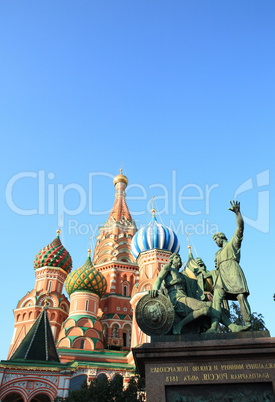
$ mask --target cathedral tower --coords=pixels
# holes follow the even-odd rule
[[[108,218],[103,227],[100,227],[100,231],[95,248],[93,262],[98,271],[102,273],[107,281],[107,291],[100,301],[100,307],[103,313],[102,319],[104,338],[104,346],[113,349],[130,348],[130,340],[132,320],[132,311],[130,303],[130,298],[133,287],[136,283],[138,278],[138,267],[131,252],[131,242],[133,237],[137,230],[135,223],[132,218],[127,205],[125,192],[128,182],[127,177],[121,173],[114,178],[115,194],[115,201]]]
[[[42,310],[46,301],[48,308],[48,314],[53,334],[55,340],[57,340],[62,323],[68,317],[69,303],[66,297],[62,292],[64,282],[68,274],[72,268],[72,263],[71,256],[62,244],[59,237],[60,231],[57,231],[57,236],[51,243],[40,250],[37,254],[34,261],[34,266],[36,279],[34,289],[26,294],[18,303],[14,313],[15,320],[13,337],[8,356],[9,358],[13,354],[31,327]]]
[[[87,259],[82,266],[69,274],[66,280],[65,285],[66,290],[70,297],[70,307],[69,316],[64,323],[59,336],[58,347],[60,348],[79,349],[92,350],[104,348],[102,340],[102,324],[98,317],[99,309],[99,299],[105,294],[107,286],[107,282],[104,276],[96,270],[91,261],[89,249]]]

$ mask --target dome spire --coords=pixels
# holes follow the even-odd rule
[[[155,210],[154,202],[155,196],[153,196],[151,200],[152,209],[151,207],[152,218],[155,218],[156,208]]]
[[[125,199],[126,195],[125,193],[125,189],[127,186],[128,182],[128,178],[124,175],[122,173],[122,169],[120,169],[120,174],[116,176],[115,176],[113,181],[115,186],[115,201],[109,216],[108,219],[108,223],[109,221],[112,225],[114,222],[118,222],[122,220],[130,223],[132,222],[132,218],[130,213]]]
[[[113,182],[115,186],[119,183],[124,183],[125,185],[125,189],[128,184],[128,178],[122,173],[123,171],[123,169],[120,169],[120,173],[116,176],[114,178]]]

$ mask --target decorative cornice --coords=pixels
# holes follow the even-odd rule
[[[39,365],[35,364],[32,362],[12,363],[8,361],[1,361],[0,364],[0,368],[16,372],[18,370],[22,371],[24,370],[31,371],[35,371],[42,372],[40,371],[55,372],[63,372],[68,371],[68,373],[75,371],[77,367],[73,367],[73,365],[67,366],[63,363],[59,363],[58,365],[54,366],[56,364],[52,362]],[[36,373],[32,373],[33,376]],[[22,376],[23,378],[23,374],[22,372]],[[50,365],[45,365],[48,364]]]

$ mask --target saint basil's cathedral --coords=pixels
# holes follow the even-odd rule
[[[14,311],[14,332],[7,359],[0,362],[0,401],[5,402],[51,402],[57,397],[67,397],[70,390],[79,389],[84,380],[90,381],[104,373],[110,380],[117,374],[123,375],[125,387],[131,376],[135,375],[135,363],[131,352],[131,348],[150,341],[150,337],[143,333],[137,325],[135,317],[135,307],[140,299],[151,288],[162,266],[167,263],[171,253],[180,251],[176,234],[169,228],[157,222],[153,209],[150,223],[138,231],[127,206],[125,192],[128,182],[127,177],[121,173],[114,178],[115,200],[107,221],[100,229],[92,259],[90,249],[82,266],[72,270],[72,258],[62,244],[59,230],[55,239],[36,254],[34,261],[35,281],[34,288],[20,299]],[[63,292],[64,286],[69,299]]]

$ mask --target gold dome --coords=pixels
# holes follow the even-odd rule
[[[126,184],[127,187],[128,183],[128,178],[124,175],[122,173],[122,169],[120,169],[120,174],[116,176],[115,175],[113,182],[115,186],[117,183],[122,182]]]

